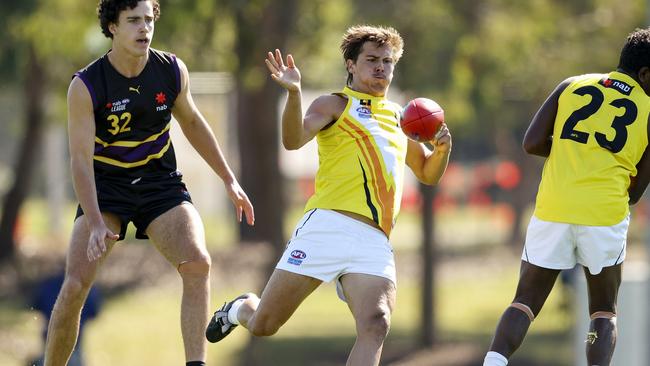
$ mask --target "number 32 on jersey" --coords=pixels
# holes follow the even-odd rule
[[[131,114],[128,112],[123,112],[119,117],[115,114],[112,114],[107,117],[107,120],[110,124],[112,128],[107,129],[112,135],[116,135],[116,134],[130,131],[132,129],[128,126],[131,119]]]

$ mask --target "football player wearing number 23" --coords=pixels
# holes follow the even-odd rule
[[[602,366],[610,364],[616,341],[616,300],[621,278],[621,265],[625,258],[627,233],[630,216],[630,206],[640,199],[650,179],[650,158],[647,153],[648,147],[650,100],[650,29],[639,29],[629,35],[621,53],[617,70],[606,74],[589,74],[568,78],[557,86],[534,116],[524,138],[523,147],[527,153],[546,158],[533,216],[528,227],[522,257],[519,282],[514,299],[503,314],[484,362],[486,366],[506,365],[509,358],[522,342],[531,323],[540,311],[560,271],[571,268],[577,263],[583,266],[588,286],[590,323],[586,336],[586,353],[588,364]]]

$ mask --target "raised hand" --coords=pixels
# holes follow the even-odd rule
[[[296,66],[293,58],[290,53],[287,57],[287,61],[285,66],[280,50],[276,48],[275,53],[268,52],[265,62],[271,74],[272,79],[289,91],[296,91],[300,90],[300,83],[301,77],[299,69]]]

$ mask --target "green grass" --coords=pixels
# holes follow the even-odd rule
[[[30,311],[22,304],[16,301],[5,301],[0,303],[0,365],[13,366],[23,366],[27,361],[28,357],[36,356],[42,347],[41,336],[41,327],[45,321],[40,314]]]
[[[179,280],[167,284],[138,290],[109,300],[98,318],[88,324],[84,345],[90,366],[145,364],[166,365],[182,364],[184,357],[179,324],[180,292]],[[354,341],[353,320],[345,304],[337,298],[333,284],[324,285],[307,299],[285,326],[273,337],[259,343],[256,354],[271,365],[341,365]],[[486,348],[500,314],[510,302],[516,283],[516,262],[495,272],[485,271],[478,281],[470,275],[442,279],[438,287],[436,307],[439,339],[444,342],[460,341],[473,343]],[[567,333],[573,321],[570,315],[560,309],[560,294],[557,288],[550,298],[543,312],[532,326],[526,341],[516,356],[532,357],[542,364],[571,365],[572,345]],[[20,360],[38,349],[39,326],[43,322],[34,320],[35,314],[14,304],[0,303],[0,319],[4,328],[0,340],[10,336],[15,339],[10,343],[0,342],[0,364],[8,366],[21,365]],[[419,288],[416,282],[400,281],[396,309],[393,316],[391,335],[386,345],[387,350],[407,345],[415,341],[419,319]],[[245,331],[238,329],[223,342],[209,346],[209,363],[222,366],[236,365],[249,338]],[[239,294],[242,289],[213,294],[212,305]]]
[[[180,331],[180,281],[170,272],[169,280],[159,280],[155,286],[143,288],[108,299],[99,317],[88,324],[84,341],[85,354],[89,366],[153,364],[162,366],[183,364],[184,354]],[[516,285],[519,264],[515,255],[505,259],[460,261],[458,266],[447,266],[437,272],[436,309],[437,336],[441,343],[464,342],[475,345],[479,353],[486,350],[500,314],[511,301]],[[337,298],[333,284],[326,284],[313,293],[276,335],[256,343],[255,355],[266,365],[340,365],[344,363],[355,336],[353,320],[345,303]],[[401,270],[411,274],[399,274],[398,297],[390,334],[385,347],[385,354],[393,356],[409,350],[416,341],[420,314],[420,288],[409,267],[419,266],[417,251],[420,241],[420,229],[416,214],[405,212],[400,218],[393,241],[398,257],[405,255],[412,257],[414,262],[402,264]],[[573,345],[570,332],[574,317],[562,308],[561,292],[556,287],[539,317],[533,324],[524,344],[512,360],[511,365],[532,365],[529,360],[534,359],[537,365],[572,365]],[[41,348],[40,333],[43,320],[19,301],[0,301],[0,365],[21,366]],[[31,231],[24,244],[30,251],[43,253],[44,247],[49,252],[64,253],[67,246],[67,239],[54,243],[48,238],[47,222],[43,214],[47,209],[43,201],[29,201],[24,212],[23,226]],[[239,328],[223,342],[209,345],[209,365],[237,365],[250,338],[247,332]],[[221,217],[203,217],[211,250],[231,246],[236,234],[232,218],[225,215]],[[466,213],[458,212],[439,216],[436,233],[464,233],[455,243],[438,238],[442,250],[454,249],[481,238],[470,238],[475,228],[464,230],[458,224]],[[238,283],[213,293],[211,304],[215,306],[247,289],[251,285]],[[288,236],[302,214],[300,208],[288,212],[285,227]],[[76,205],[65,207],[62,232],[69,234]],[[488,239],[488,246],[501,237],[503,229],[495,225],[492,237]],[[480,221],[486,218],[486,213],[473,213],[472,220]],[[486,226],[477,222],[476,227]]]

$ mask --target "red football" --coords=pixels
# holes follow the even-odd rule
[[[431,141],[444,121],[444,111],[435,101],[425,98],[417,98],[410,101],[404,108],[402,112],[400,124],[402,130],[408,137],[416,141],[421,142]]]

